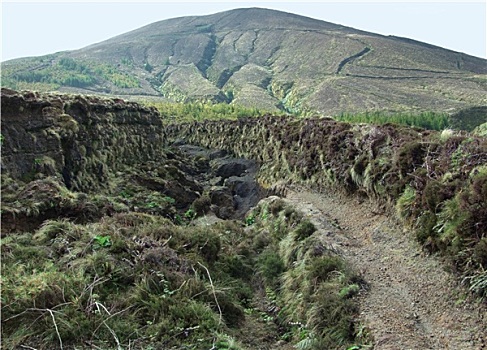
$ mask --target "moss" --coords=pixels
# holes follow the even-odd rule
[[[487,267],[487,237],[484,237],[475,245],[473,254],[473,258],[476,263],[483,267]]]
[[[396,165],[401,176],[405,177],[423,164],[423,158],[425,150],[423,145],[421,142],[413,141],[402,145],[397,154]]]
[[[437,236],[434,229],[437,223],[437,219],[434,213],[429,211],[425,211],[418,219],[416,223],[416,235],[419,242],[423,244],[428,250],[433,251],[437,251],[439,247],[438,246]]]
[[[259,271],[263,276],[268,284],[276,288],[280,275],[285,271],[284,263],[278,253],[270,250],[266,250],[260,255],[258,263],[258,267]]]
[[[438,181],[433,180],[428,182],[423,190],[422,197],[422,206],[433,212],[437,212],[439,210],[439,206],[449,199],[454,195],[454,186],[453,188]]]
[[[481,237],[483,232],[487,232],[487,204],[485,200],[487,197],[487,171],[480,171],[475,175],[471,179],[467,190],[459,194],[459,203],[460,209],[467,212],[468,216],[461,226],[461,232],[465,233],[473,228],[473,232],[479,237]]]

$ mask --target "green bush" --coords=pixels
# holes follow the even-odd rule
[[[334,117],[335,120],[344,122],[355,123],[381,124],[392,123],[414,127],[418,127],[431,130],[436,130],[440,131],[449,127],[450,123],[450,119],[449,115],[445,113],[423,112],[415,114],[411,113],[390,113],[378,111],[376,112],[370,112],[354,114],[342,114]]]
[[[260,255],[258,263],[259,269],[265,279],[269,285],[275,286],[277,283],[281,274],[285,271],[285,267],[283,262],[281,258],[278,253],[273,251],[267,250]]]
[[[301,221],[295,232],[295,239],[299,241],[307,238],[313,234],[316,230],[316,228],[313,223],[306,219]]]

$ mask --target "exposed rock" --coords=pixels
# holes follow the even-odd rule
[[[228,187],[233,195],[234,204],[236,212],[238,217],[243,217],[248,210],[252,207],[256,205],[263,196],[264,192],[260,186],[256,183],[255,176],[247,175],[248,176],[239,177],[233,176],[225,180],[224,185]]]
[[[214,167],[216,176],[226,179],[233,176],[241,176],[244,172],[252,167],[254,163],[251,161],[243,159],[224,158],[214,161],[213,166]]]
[[[208,191],[210,195],[212,209],[219,218],[242,218],[251,207],[255,206],[265,193],[256,180],[256,175],[258,168],[256,161],[240,158],[232,158],[226,150],[208,149],[185,143],[185,141],[180,140],[175,144],[179,150],[196,160],[201,159],[210,159],[211,169],[206,169],[206,161],[203,166],[206,170],[198,179],[201,183],[209,187]]]
[[[234,201],[233,196],[229,188],[222,186],[217,187],[210,188],[210,193],[211,205],[212,211],[220,218],[225,219],[229,219],[234,216],[236,203]]]

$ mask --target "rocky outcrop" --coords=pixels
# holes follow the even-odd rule
[[[256,162],[252,160],[232,157],[226,152],[222,150],[208,149],[187,144],[180,141],[173,147],[176,147],[185,154],[195,159],[195,162],[202,163],[206,160],[209,166],[203,166],[204,171],[197,177],[198,181],[203,185],[208,196],[209,204],[210,208],[216,216],[222,219],[243,218],[250,208],[254,206],[267,194],[256,181],[256,175],[259,168]]]

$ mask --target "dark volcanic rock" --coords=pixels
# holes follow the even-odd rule
[[[225,219],[229,219],[233,217],[235,213],[235,205],[232,194],[229,188],[222,186],[210,188],[211,210],[220,218]]]
[[[230,157],[227,151],[223,150],[208,149],[193,145],[185,144],[182,140],[176,144],[178,149],[184,153],[195,159],[211,159],[211,169],[206,169],[204,174],[198,180],[205,185],[210,197],[212,210],[218,217],[223,219],[236,218],[242,218],[250,208],[256,205],[260,199],[264,196],[265,192],[257,182],[256,177],[258,166],[256,162],[248,159]]]
[[[221,178],[226,179],[233,176],[240,176],[252,166],[252,162],[244,159],[225,158],[217,161],[214,166],[215,166],[215,174]]]

